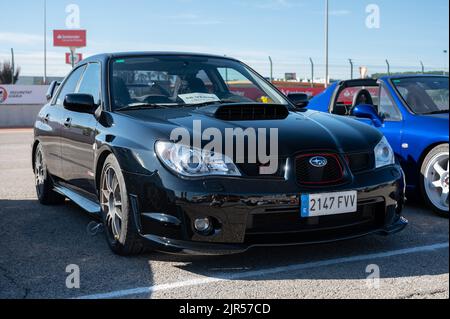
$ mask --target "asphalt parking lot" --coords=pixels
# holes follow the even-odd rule
[[[449,298],[449,220],[435,215],[420,203],[408,204],[403,214],[411,221],[406,231],[391,237],[372,236],[350,241],[314,246],[271,248],[257,248],[240,255],[213,257],[203,257],[175,256],[153,253],[131,258],[118,257],[111,253],[102,234],[91,236],[86,227],[93,220],[69,200],[64,206],[43,207],[36,200],[30,158],[32,135],[31,130],[0,130],[0,298],[371,298]],[[67,265],[77,265],[80,270],[80,289],[70,289],[66,287]],[[369,280],[367,270],[379,269],[380,280]]]

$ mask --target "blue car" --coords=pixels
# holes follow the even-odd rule
[[[353,117],[368,124],[376,127],[386,136],[405,172],[407,181],[407,189],[410,194],[415,194],[418,190],[428,205],[438,214],[448,217],[449,204],[449,77],[438,76],[412,75],[410,76],[386,76],[377,80],[371,79],[364,79],[344,81],[335,83],[322,93],[311,100],[308,105],[308,109],[331,113],[337,115]]]

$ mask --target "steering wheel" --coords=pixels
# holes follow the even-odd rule
[[[171,95],[166,89],[159,84],[158,83],[154,83],[151,87],[153,89],[159,90],[160,95],[168,97]]]

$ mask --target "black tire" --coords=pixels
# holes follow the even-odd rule
[[[443,159],[445,162],[445,155],[446,153],[448,163],[449,144],[441,144],[432,149],[427,155],[424,160],[421,167],[420,176],[420,189],[424,200],[427,205],[437,214],[443,217],[449,218],[448,203],[446,209],[437,206],[430,197],[430,187],[425,183],[430,183],[429,178],[430,168],[435,160],[440,156],[444,156]],[[448,171],[447,173],[447,186],[448,184]]]
[[[65,197],[62,195],[54,191],[54,187],[53,182],[48,170],[42,146],[41,144],[38,144],[36,148],[34,158],[33,157],[34,168],[35,184],[37,197],[40,203],[44,205],[62,205],[65,201]]]
[[[99,188],[99,199],[101,204],[102,218],[104,225],[105,233],[108,244],[113,252],[118,255],[127,256],[140,254],[146,251],[145,243],[138,233],[137,227],[131,209],[126,184],[121,169],[117,160],[112,153],[106,159],[102,169]],[[112,191],[108,191],[107,182],[107,174],[111,174],[111,169],[116,177],[116,182],[112,182],[115,186]],[[116,206],[117,198],[120,194],[120,208]],[[111,207],[115,210],[114,214],[109,214]],[[112,224],[114,218],[116,224]],[[115,227],[120,222],[120,226]],[[116,231],[120,228],[120,232]],[[119,214],[121,218],[118,219]]]

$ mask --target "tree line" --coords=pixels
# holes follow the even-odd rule
[[[0,84],[13,84],[17,83],[19,77],[20,71],[20,67],[16,67],[13,71],[12,63],[6,61],[2,63],[0,61]]]

